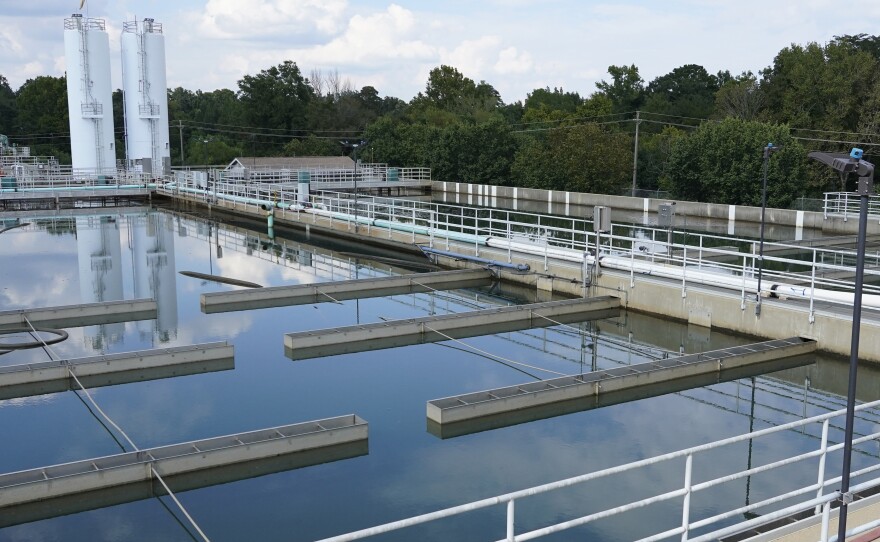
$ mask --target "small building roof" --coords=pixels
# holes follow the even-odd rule
[[[224,169],[228,171],[234,169],[309,169],[322,168],[345,169],[354,169],[354,162],[349,156],[300,156],[298,157],[237,157]]]

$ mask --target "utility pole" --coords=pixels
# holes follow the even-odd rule
[[[184,153],[183,140],[183,131],[182,120],[179,120],[179,130],[180,150],[181,162],[181,166],[185,165]]]
[[[639,137],[640,115],[640,111],[636,111],[635,124],[634,150],[633,157],[633,168],[632,187],[631,196],[635,198],[637,183],[637,164],[639,144]]]

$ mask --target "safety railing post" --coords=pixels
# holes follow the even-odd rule
[[[511,230],[511,224],[509,218],[509,211],[507,217],[507,231],[506,236],[508,248],[507,255],[508,259],[508,263],[512,263],[512,250],[511,245],[512,241]]]
[[[683,245],[682,268],[682,288],[681,297],[685,298],[687,294],[686,287],[686,274],[687,252],[687,245]]]
[[[826,502],[822,508],[821,535],[820,542],[828,542],[830,516],[831,502]]]
[[[651,261],[653,264],[654,260],[654,255],[656,244],[656,229],[652,229],[651,242],[651,248],[650,252],[651,256]]]
[[[817,250],[813,249],[813,253],[811,275],[810,291],[809,312],[809,318],[808,320],[810,324],[813,324],[815,320],[814,305],[815,279],[816,281],[816,251]]]
[[[703,235],[699,235],[699,254],[698,265],[698,269],[702,269],[703,247]]]
[[[745,310],[746,304],[746,284],[747,262],[747,256],[743,256],[742,273],[741,272],[742,279],[741,302],[741,310]]]
[[[820,448],[821,454],[819,460],[817,480],[817,492],[816,497],[819,498],[822,496],[824,488],[825,472],[825,468],[827,453],[827,449],[829,425],[829,420],[827,419],[823,422]],[[815,510],[815,513],[819,514],[820,508],[818,505]],[[827,531],[823,528],[823,532]]]
[[[475,211],[474,222],[474,228],[475,250],[475,254],[478,258],[480,256],[479,247],[478,237],[479,227],[479,220],[478,213],[479,212]]]
[[[685,493],[683,498],[682,521],[682,528],[683,530],[681,540],[684,542],[688,541],[689,527],[689,516],[691,493],[691,484],[692,472],[693,454],[688,454],[686,458],[684,487]]]
[[[430,209],[429,214],[429,247],[434,248],[434,237],[435,223],[436,211]]]
[[[508,503],[507,510],[506,535],[506,540],[509,542],[515,542],[515,502],[512,498]]]
[[[634,276],[635,260],[636,240],[633,238],[630,243],[631,247],[631,258],[630,281],[630,289],[634,288]]]
[[[546,239],[545,241],[544,248],[544,271],[546,271],[549,269],[548,264],[548,257],[549,243]]]

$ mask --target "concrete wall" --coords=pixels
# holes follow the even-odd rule
[[[648,212],[655,213],[661,203],[675,201],[677,214],[710,219],[760,223],[761,207],[741,206],[660,199],[571,192],[524,188],[435,181],[432,186],[432,194],[458,195],[455,199],[447,196],[446,201],[464,204],[494,206],[500,201],[511,200],[511,208],[517,210],[517,201],[530,201],[547,203],[558,214],[568,214],[567,208],[577,206],[590,207],[600,205],[617,210],[641,213]],[[857,216],[851,216],[846,220],[842,217],[826,217],[820,212],[767,208],[766,213],[766,223],[821,230],[825,232],[839,234],[857,234]],[[868,226],[868,234],[880,233],[880,223],[876,220],[870,220]]]

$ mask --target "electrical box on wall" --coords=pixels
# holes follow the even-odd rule
[[[659,205],[658,214],[658,226],[667,228],[672,227],[675,214],[675,203],[665,203]]]
[[[610,208],[605,206],[595,206],[594,209],[593,221],[594,227],[594,232],[611,232],[611,223]]]

